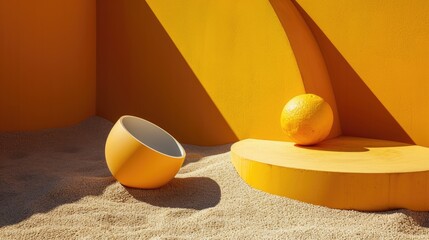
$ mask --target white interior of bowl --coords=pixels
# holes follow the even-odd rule
[[[168,133],[164,130],[156,125],[150,122],[140,118],[131,116],[124,116],[121,120],[123,127],[133,136],[139,141],[143,144],[163,154],[168,155],[174,157],[184,157],[184,151],[180,144]]]

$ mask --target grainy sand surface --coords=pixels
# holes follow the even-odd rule
[[[187,158],[181,170],[175,179],[166,186],[157,190],[142,190],[126,188],[117,182],[111,177],[104,160],[104,143],[112,123],[97,117],[93,117],[74,127],[22,133],[0,133],[0,239],[412,239],[429,239],[429,213],[400,210],[376,213],[336,210],[312,205],[268,194],[251,188],[245,184],[237,174],[230,161],[229,145],[213,147],[201,147],[186,145]]]

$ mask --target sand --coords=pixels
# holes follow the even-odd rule
[[[112,123],[98,117],[93,117],[74,127],[22,133],[0,133],[0,239],[429,239],[429,213],[404,210],[370,213],[330,209],[268,194],[251,188],[242,181],[231,164],[229,153],[230,145],[211,147],[203,147],[184,145],[187,152],[187,158],[177,177],[163,188],[155,190],[141,190],[124,187],[112,178],[104,161],[104,143]]]

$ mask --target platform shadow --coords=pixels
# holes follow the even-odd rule
[[[295,144],[295,147],[297,147],[309,150],[329,151],[340,152],[363,152],[370,151],[370,148],[396,147],[410,146],[410,144],[400,142],[396,142],[376,139],[359,138],[342,136],[337,138],[327,140],[322,142],[315,145],[307,146]]]
[[[389,112],[383,104],[370,89],[341,53],[304,9],[294,0],[292,2],[298,10],[312,32],[318,43],[326,64],[335,96],[341,124],[342,132],[344,135],[364,137],[396,141],[414,144],[414,142],[393,116]]]
[[[215,207],[220,202],[221,194],[220,186],[215,181],[210,178],[204,177],[190,177],[188,178],[176,178],[161,188],[148,190],[132,188],[126,187],[126,190],[137,200],[156,206],[174,208],[183,208],[199,210]]]

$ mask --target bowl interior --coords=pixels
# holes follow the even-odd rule
[[[130,116],[122,117],[122,124],[127,131],[139,141],[143,144],[163,154],[168,155],[174,157],[184,157],[184,150],[176,140],[169,134],[165,130],[146,120],[135,117]]]

